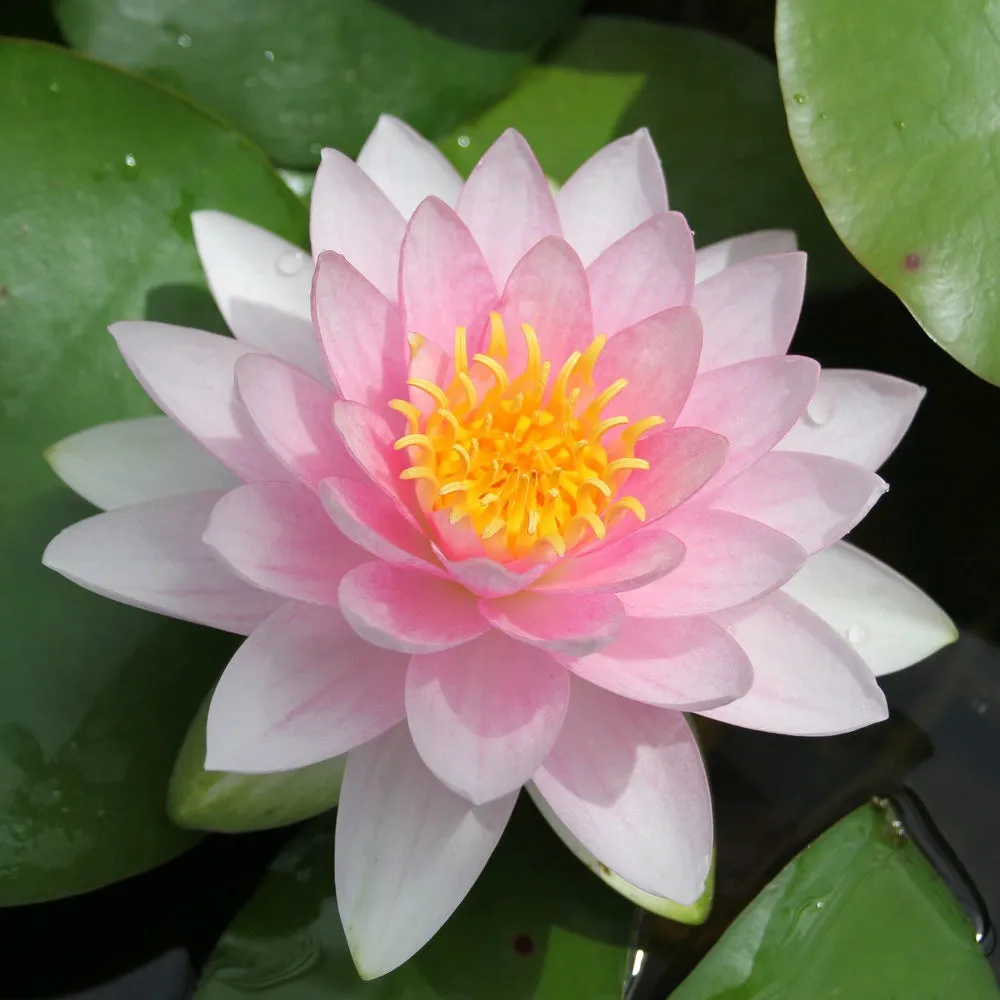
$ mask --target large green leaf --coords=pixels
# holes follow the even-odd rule
[[[518,89],[484,115],[461,126],[440,146],[459,168],[466,173],[504,128],[514,126],[529,139],[548,175],[563,183],[578,165],[609,141],[643,126],[649,127],[664,163],[672,206],[687,214],[699,246],[754,229],[793,228],[810,256],[810,279],[814,288],[840,285],[862,274],[834,235],[800,170],[787,135],[776,72],[766,60],[739,44],[707,33],[634,19],[591,17],[581,21],[570,36],[527,74]]]
[[[146,317],[199,325],[220,322],[201,278],[188,218],[192,209],[212,207],[242,215],[297,241],[305,235],[305,211],[259,152],[238,135],[157,87],[61,50],[34,43],[0,43],[0,133],[0,399],[0,783],[0,904],[19,903],[84,891],[161,863],[191,843],[191,836],[169,825],[164,805],[168,775],[187,725],[234,644],[230,638],[115,604],[81,590],[39,565],[45,543],[62,527],[94,512],[59,484],[41,456],[48,444],[89,425],[151,411],[151,404],[129,374],[105,328],[113,319]]]
[[[207,716],[210,700],[208,696],[190,727],[172,772],[168,792],[168,813],[175,823],[189,829],[234,833],[280,827],[315,817],[338,803],[346,756],[334,758],[291,771],[254,775],[204,770]]]
[[[882,809],[868,805],[847,816],[787,865],[730,927],[705,959],[672,995],[670,1000],[758,1000],[780,996],[784,1000],[996,1000],[1000,992],[972,929],[959,904],[920,851]]]
[[[581,0],[302,0],[286,3],[264,0],[145,0],[141,3],[122,3],[117,0],[57,0],[57,17],[71,43],[93,55],[142,72],[187,93],[234,122],[280,162],[298,166],[316,163],[322,145],[332,145],[354,156],[381,112],[393,112],[427,135],[441,135],[463,118],[505,95],[544,40],[581,6]]]
[[[620,1000],[626,973],[626,960],[634,910],[576,862],[552,835],[537,812],[522,799],[495,854],[472,891],[449,922],[416,957],[392,974],[369,982],[360,981],[347,950],[333,895],[333,817],[316,820],[279,856],[253,898],[222,939],[209,964],[196,1000],[232,1000],[249,995],[277,1000],[558,1000]]]
[[[1000,143],[996,123],[995,96],[1000,73],[1000,26],[995,5],[978,0],[943,4],[936,0],[779,0],[776,39],[789,125],[801,163],[836,230],[860,262],[904,301],[930,336],[959,361],[991,382],[1000,384],[1000,191],[995,179]]]

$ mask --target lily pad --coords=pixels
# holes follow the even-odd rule
[[[191,724],[173,770],[168,791],[168,811],[175,824],[188,829],[233,833],[273,828],[293,824],[322,814],[337,804],[347,755],[317,763],[300,769],[272,774],[250,775],[205,770],[206,732],[209,696]]]
[[[427,135],[443,135],[465,116],[491,104],[510,90],[541,45],[581,7],[581,0],[507,0],[483,3],[464,0],[296,0],[292,4],[263,0],[145,0],[141,3],[122,3],[117,0],[58,0],[55,13],[71,44],[99,58],[134,69],[184,92],[239,126],[279,162],[297,167],[316,164],[322,145],[331,145],[355,156],[381,112],[393,113]]]
[[[764,58],[738,43],[704,32],[631,18],[591,17],[581,19],[564,41],[526,74],[520,86],[508,98],[459,127],[439,145],[461,171],[468,173],[488,146],[506,127],[515,127],[528,138],[548,176],[562,184],[581,163],[610,140],[648,126],[663,162],[672,206],[687,214],[699,246],[755,229],[793,228],[810,256],[809,279],[813,290],[841,287],[864,276],[829,225],[796,160],[788,135],[776,71]]]
[[[844,818],[787,865],[738,918],[684,983],[671,994],[671,1000],[752,1000],[779,996],[784,1000],[885,1000],[896,997],[908,1000],[996,1000],[1000,991],[968,920],[953,895],[918,848],[884,809],[867,805]]]
[[[365,982],[358,977],[347,949],[335,903],[333,876],[333,817],[324,817],[307,827],[276,860],[251,901],[223,937],[208,966],[195,1000],[231,1000],[251,994],[270,1000],[546,1000],[620,1000],[627,971],[628,948],[635,911],[576,862],[526,800],[522,799],[496,852],[466,900],[432,941],[404,966],[385,977]]]
[[[943,4],[930,0],[778,0],[776,42],[790,130],[800,161],[834,228],[862,264],[901,298],[930,336],[961,363],[993,383],[1000,384],[1000,193],[995,180],[1000,141],[995,122],[995,95],[1000,72],[1000,48],[995,7],[984,3]]]
[[[187,726],[235,644],[232,638],[115,604],[74,586],[39,564],[44,544],[63,527],[95,512],[60,484],[43,460],[43,449],[62,437],[98,422],[150,413],[152,405],[129,374],[105,328],[112,320],[143,317],[220,328],[221,321],[203,284],[188,217],[196,208],[216,208],[243,216],[297,241],[305,236],[305,210],[258,150],[237,134],[183,101],[148,83],[62,50],[33,42],[0,42],[0,91],[4,96],[0,153],[0,399],[0,595],[4,624],[0,640],[0,905],[18,904],[82,892],[157,865],[190,845],[194,836],[169,824],[165,808],[167,778]]]

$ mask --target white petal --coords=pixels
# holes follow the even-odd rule
[[[476,807],[450,790],[434,777],[418,755],[405,725],[400,725],[375,740],[350,752],[340,797],[336,829],[335,876],[338,907],[351,953],[362,978],[373,979],[399,966],[419,950],[447,920],[479,876],[508,822],[517,792]]]
[[[311,323],[310,300],[313,267],[310,255],[293,244],[258,226],[219,211],[201,211],[191,214],[196,245],[212,294],[230,329],[238,339],[291,363],[317,377],[325,379],[325,371]]]
[[[817,614],[848,639],[876,676],[891,673],[916,663],[957,639],[958,633],[952,621],[933,600],[894,570],[854,546],[841,542],[811,557],[802,568],[782,589]]]
[[[431,143],[399,119],[389,114],[382,114],[357,157],[357,164],[385,193],[404,218],[408,219],[419,203],[429,196],[436,196],[454,208],[462,185],[461,177],[444,155]]]
[[[166,416],[152,416],[98,425],[65,438],[47,450],[46,457],[56,474],[74,491],[99,508],[109,510],[155,499],[206,490],[223,490],[238,486],[241,481]]]
[[[713,276],[726,268],[756,257],[793,251],[798,248],[795,232],[785,230],[762,230],[737,236],[708,245],[696,251],[696,269],[695,278],[696,284]]]

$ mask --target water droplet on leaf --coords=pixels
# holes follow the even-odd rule
[[[190,35],[182,32],[177,38],[177,44],[184,48],[189,48],[192,43],[192,39]]]
[[[465,148],[469,147],[471,141],[469,135],[461,135],[457,138],[457,142],[460,147]]]
[[[867,631],[863,626],[857,625],[851,625],[846,632],[846,638],[851,644],[856,646],[865,640],[867,636]]]
[[[275,267],[278,273],[284,276],[291,277],[301,272],[309,259],[308,255],[301,251],[296,250],[286,252],[279,256],[275,264]]]
[[[801,105],[805,104],[807,99],[805,95],[801,93],[797,93],[793,95],[793,99],[795,103]]]

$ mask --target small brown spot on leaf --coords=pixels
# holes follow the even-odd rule
[[[904,257],[903,265],[906,270],[913,272],[919,270],[922,265],[922,258],[920,254],[915,252],[911,252]]]
[[[6,300],[9,296],[9,288],[4,284],[0,284],[0,301]]]
[[[611,877],[612,873],[610,868],[602,862],[598,861],[598,867],[601,873],[607,877]]]
[[[534,950],[534,943],[531,937],[526,934],[519,934],[513,940],[513,947],[515,952],[519,955],[524,956],[528,956],[532,954]]]

